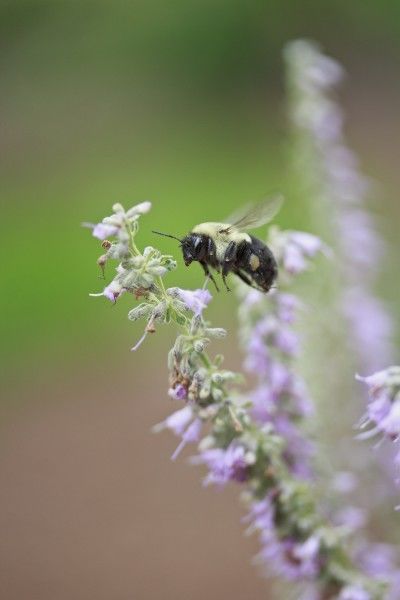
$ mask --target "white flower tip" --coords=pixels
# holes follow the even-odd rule
[[[165,429],[166,427],[165,423],[163,422],[156,424],[155,425],[151,427],[151,432],[154,433],[159,433]]]
[[[134,218],[138,216],[139,215],[145,214],[149,212],[152,206],[152,204],[150,201],[146,201],[134,206],[128,210],[126,214],[128,218]]]
[[[148,213],[151,209],[152,207],[152,203],[149,201],[145,201],[138,205],[137,205],[136,209],[142,214]]]

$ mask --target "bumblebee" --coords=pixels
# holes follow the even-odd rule
[[[278,271],[277,264],[272,252],[266,244],[257,238],[247,233],[248,230],[260,227],[271,221],[282,205],[282,198],[277,198],[271,201],[266,201],[252,207],[245,212],[231,219],[231,224],[227,223],[207,222],[195,226],[186,236],[181,239],[171,235],[155,231],[154,233],[179,240],[181,246],[185,265],[188,266],[194,261],[200,262],[206,276],[212,280],[218,292],[218,286],[210,268],[215,270],[221,274],[226,290],[230,291],[226,279],[228,273],[234,273],[246,284],[267,294],[277,277]]]

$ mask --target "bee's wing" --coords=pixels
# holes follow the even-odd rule
[[[283,196],[276,196],[275,198],[266,200],[255,205],[248,207],[245,213],[240,216],[236,216],[236,220],[233,221],[225,231],[228,233],[232,230],[244,231],[250,229],[258,228],[270,222],[279,211],[283,203]]]

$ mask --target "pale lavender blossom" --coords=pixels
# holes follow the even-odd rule
[[[182,434],[182,439],[180,443],[170,458],[175,461],[185,446],[190,443],[195,443],[199,441],[202,427],[202,422],[200,418],[195,418],[191,424],[188,427]]]
[[[371,600],[371,596],[362,586],[354,585],[346,586],[341,592],[339,596],[338,600]]]
[[[242,483],[248,479],[249,465],[255,462],[255,457],[250,453],[248,453],[244,447],[238,443],[232,442],[226,449],[218,448],[213,448],[204,450],[197,456],[192,459],[193,464],[205,464],[210,471],[204,480],[204,485],[214,484],[222,487],[230,481],[234,481]]]
[[[96,297],[103,296],[112,302],[115,303],[118,298],[127,291],[115,278],[111,283],[104,288],[103,292],[99,293],[88,294],[92,297]]]
[[[371,425],[372,428],[359,435],[361,439],[370,437],[378,433],[382,433],[389,438],[394,441],[398,439],[400,435],[400,367],[391,367],[383,371],[380,371],[370,376],[366,377],[357,376],[357,379],[367,384],[369,392],[369,402],[367,407],[367,411],[361,423],[362,430]]]
[[[177,294],[187,307],[189,309],[197,316],[201,315],[202,311],[206,308],[212,297],[210,293],[207,289],[198,289],[193,291],[176,288]]]
[[[320,570],[319,547],[319,540],[315,537],[311,537],[303,542],[296,541],[290,538],[281,540],[271,536],[268,532],[262,531],[260,537],[262,548],[259,556],[269,567],[274,572],[285,579],[292,581],[301,580],[314,580]]]
[[[192,419],[193,417],[193,409],[189,406],[185,406],[185,407],[176,411],[170,415],[161,423],[155,426],[154,429],[157,432],[162,430],[166,428],[172,431],[176,435],[181,436]]]
[[[335,513],[333,520],[337,525],[345,527],[350,530],[356,531],[366,526],[368,520],[366,511],[358,507],[354,506],[346,506]]]
[[[354,473],[347,471],[340,471],[335,474],[332,483],[332,489],[336,492],[343,494],[348,494],[354,491],[357,485],[358,480]]]
[[[98,223],[100,224],[95,225],[92,232],[92,235],[97,238],[101,240],[104,240],[109,237],[116,235],[118,232],[118,227],[113,225],[102,223]]]
[[[176,400],[183,400],[187,398],[187,389],[181,384],[177,384],[174,388],[170,388],[168,391],[168,395],[172,398]]]
[[[290,231],[282,232],[274,229],[271,235],[271,243],[274,249],[276,257],[281,264],[285,272],[289,275],[299,275],[308,269],[309,265],[309,260],[314,258],[321,250],[328,254],[328,249],[317,236],[307,232]]]
[[[380,579],[386,582],[387,587],[385,595],[385,600],[398,600],[400,596],[400,570],[398,566],[398,553],[396,547],[388,544],[370,543],[361,548],[360,552],[356,558],[358,563],[367,575],[375,579]]]

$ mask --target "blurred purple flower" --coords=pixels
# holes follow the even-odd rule
[[[305,271],[308,267],[308,259],[314,258],[317,254],[325,248],[321,241],[317,236],[306,232],[289,231],[282,234],[284,239],[280,242],[280,253],[282,257],[282,266],[290,275],[296,275]]]
[[[336,525],[343,526],[354,531],[360,529],[366,525],[367,521],[367,516],[366,511],[358,507],[352,506],[347,506],[335,513],[333,520]]]
[[[119,228],[116,226],[103,223],[98,223],[100,224],[95,225],[92,232],[93,236],[101,240],[104,240],[109,237],[116,235],[118,232]]]
[[[277,298],[277,304],[278,318],[281,322],[289,324],[293,323],[295,319],[296,312],[301,305],[300,301],[294,295],[280,292]]]
[[[262,549],[259,556],[280,576],[288,580],[309,579],[314,579],[320,570],[319,551],[320,544],[318,538],[313,536],[302,542],[298,542],[292,539],[287,539],[281,540],[275,539],[271,539],[271,535],[267,532],[261,532],[261,538]]]
[[[360,586],[352,585],[344,587],[339,596],[338,600],[373,600],[371,596],[365,589]]]
[[[358,435],[358,439],[367,439],[379,433],[387,437],[393,441],[397,441],[400,436],[400,367],[394,366],[382,371],[377,372],[370,376],[366,377],[357,376],[357,379],[363,382],[368,386],[369,400],[366,413],[361,422],[360,427],[364,431]],[[373,427],[367,430],[367,426]]]
[[[204,485],[214,484],[222,486],[231,481],[235,481],[241,483],[246,481],[248,475],[249,459],[246,459],[246,452],[243,446],[233,442],[226,449],[216,448],[208,449],[203,451],[197,456],[192,459],[195,464],[203,464],[207,465],[209,472],[204,481]]]
[[[172,461],[176,459],[186,444],[196,442],[199,440],[202,424],[201,418],[195,417],[194,412],[190,406],[185,406],[185,407],[171,414],[162,422],[154,426],[153,429],[156,433],[166,428],[182,438],[180,443],[171,457]]]
[[[176,288],[177,294],[185,304],[196,316],[200,316],[209,303],[211,301],[212,297],[209,291],[205,289],[198,289],[193,291]]]
[[[289,273],[293,275],[299,274],[305,270],[307,265],[302,252],[297,246],[293,245],[288,245],[284,251],[283,260],[283,266],[285,270]]]
[[[185,406],[185,407],[176,411],[168,416],[163,422],[159,424],[154,427],[155,431],[160,431],[163,429],[167,428],[180,437],[182,435],[185,429],[193,417],[193,412],[191,406]]]
[[[115,303],[118,298],[124,293],[126,292],[126,289],[122,287],[122,285],[115,279],[110,282],[110,284],[104,288],[103,292],[97,293],[92,293],[88,296],[95,297],[99,297],[103,296],[110,300],[111,302]]]
[[[275,343],[277,348],[285,354],[291,356],[296,355],[298,350],[299,342],[297,335],[290,329],[286,327],[280,327],[275,334]]]
[[[172,398],[176,400],[183,400],[187,398],[187,390],[183,385],[179,384],[174,387],[175,388],[170,388],[168,391],[168,395]]]
[[[291,233],[290,240],[296,244],[305,256],[313,259],[322,248],[322,244],[320,239],[316,236],[312,234],[305,232],[298,232],[296,231]]]
[[[194,443],[199,441],[202,427],[202,422],[200,418],[196,418],[188,427],[182,434],[182,439],[180,443],[176,449],[171,457],[172,460],[176,460],[176,459],[185,446],[189,443]]]

